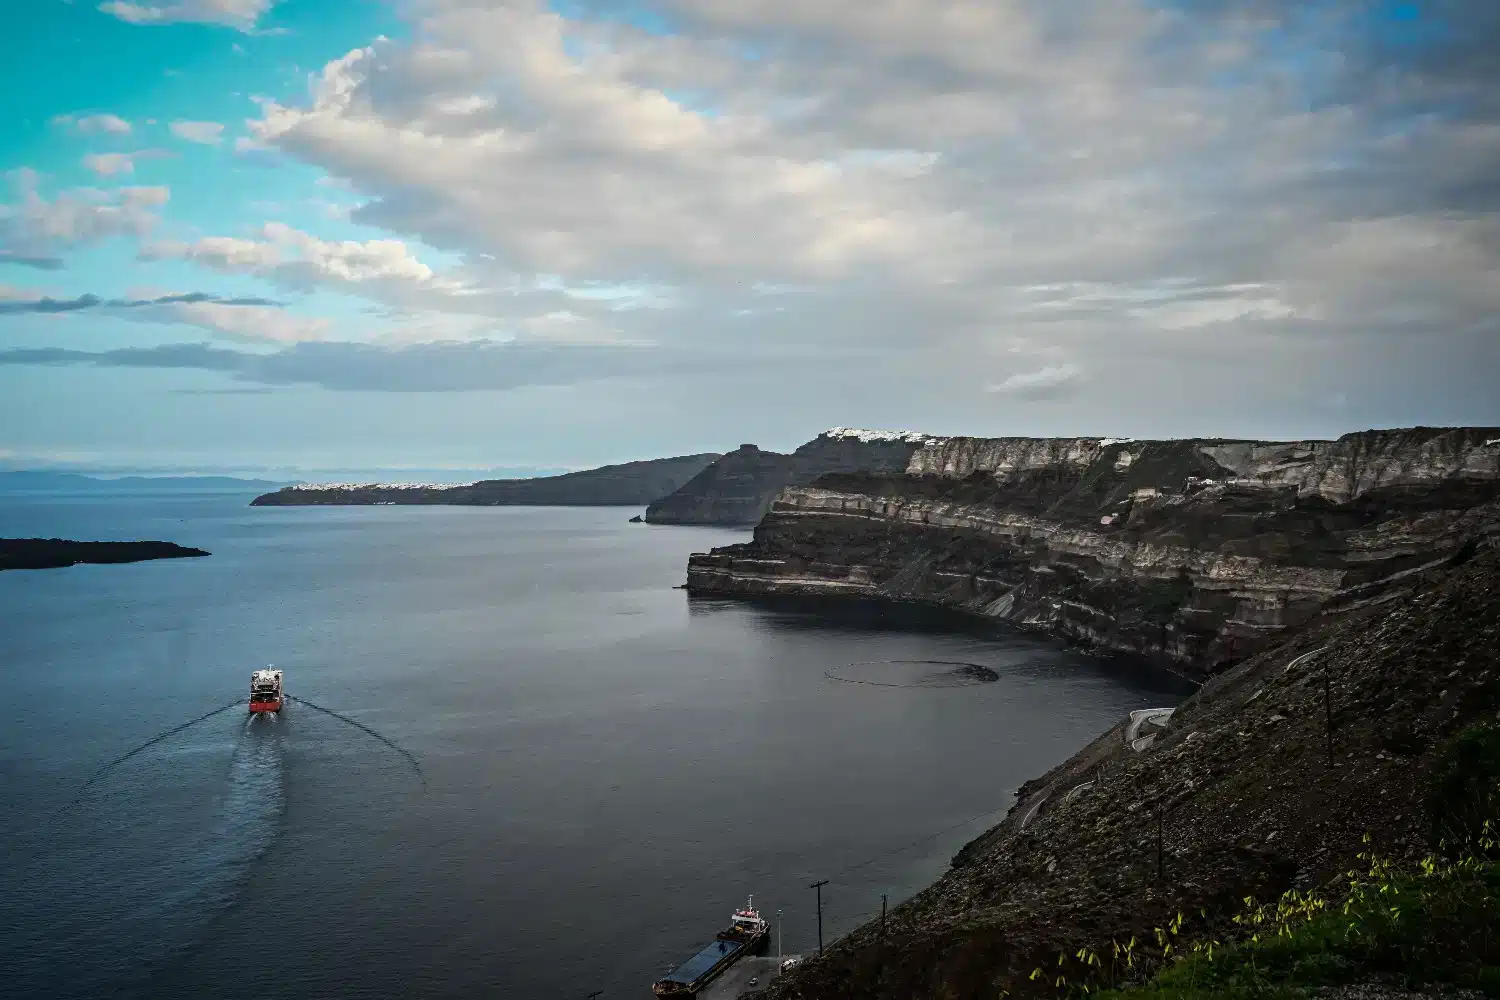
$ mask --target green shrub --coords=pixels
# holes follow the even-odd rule
[[[1500,724],[1480,723],[1464,730],[1447,746],[1434,766],[1428,802],[1435,846],[1473,844],[1487,821],[1500,828]]]

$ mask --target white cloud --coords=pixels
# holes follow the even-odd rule
[[[126,153],[93,153],[85,155],[81,162],[85,167],[101,177],[112,177],[118,175],[133,174],[137,160],[162,158],[167,155],[163,150],[147,149]]]
[[[184,22],[195,22],[221,25],[248,32],[254,29],[260,17],[272,9],[278,0],[178,0],[163,4],[145,4],[115,0],[98,5],[99,10],[129,23],[143,25],[156,25]]]
[[[222,140],[223,125],[217,122],[178,120],[170,123],[169,130],[179,138],[190,142],[207,145],[218,145]]]
[[[862,0],[667,0],[675,33],[657,36],[604,20],[562,16],[538,1],[420,0],[418,42],[381,41],[328,63],[303,106],[265,101],[252,136],[350,181],[371,199],[353,218],[480,260],[490,255],[497,275],[565,274],[570,282],[650,281],[716,294],[757,281],[870,286],[902,304],[891,313],[946,315],[947,325],[905,334],[912,343],[994,327],[1029,309],[1026,288],[1042,282],[1091,282],[1120,290],[1113,316],[1152,330],[1347,319],[1358,306],[1337,284],[1307,281],[1291,258],[1342,226],[1351,194],[1387,213],[1410,193],[1384,178],[1442,171],[1447,190],[1480,184],[1500,163],[1500,139],[1431,119],[1423,146],[1384,145],[1380,106],[1332,103],[1311,111],[1253,18],[1178,14],[1141,0],[1075,0],[1063,24],[1050,6],[1023,0],[888,0],[874,6]],[[1125,306],[1129,293],[1184,274],[1205,291],[1194,301]],[[1354,245],[1338,244],[1336,269],[1358,272],[1369,259]],[[1077,300],[1061,313],[1105,315],[1106,303]],[[1308,59],[1329,56],[1324,37],[1305,36]],[[1275,290],[1267,295],[1213,292],[1254,283]]]
[[[108,153],[104,154],[89,154],[84,156],[82,161],[84,166],[100,176],[110,176],[123,173],[130,173],[134,171],[133,155],[126,153]]]
[[[0,205],[0,253],[39,259],[52,258],[64,250],[100,242],[116,236],[146,237],[159,220],[154,210],[167,203],[170,193],[167,187],[125,187],[110,191],[87,188],[76,188],[62,192],[49,201],[39,191],[40,178],[34,171],[22,169],[10,173],[9,177],[19,196],[16,201]]]
[[[121,135],[130,134],[132,130],[131,123],[113,114],[104,113],[80,116],[70,115],[59,115],[52,119],[53,124],[70,130],[82,135],[91,135],[106,134]]]
[[[1072,389],[1082,376],[1082,370],[1075,365],[1069,363],[1056,366],[1049,366],[1033,372],[1012,375],[998,383],[985,386],[985,392],[1013,395],[1025,399],[1040,399],[1054,397]]]
[[[631,372],[682,373],[679,357],[719,358],[727,380],[774,358],[789,381],[744,392],[801,414],[825,405],[791,389],[799,371],[809,384],[905,386],[870,397],[926,400],[899,422],[967,427],[961,406],[985,419],[1048,413],[1018,401],[1088,386],[1072,403],[1103,431],[1148,434],[1136,397],[1162,402],[1151,410],[1197,433],[1206,412],[1262,413],[1287,395],[1322,399],[1351,385],[1405,385],[1419,367],[1434,387],[1470,379],[1492,348],[1500,298],[1500,107],[1484,77],[1487,7],[1459,0],[1443,7],[1453,29],[1430,49],[1397,50],[1369,32],[1353,0],[1320,5],[1318,19],[1285,18],[1286,0],[1177,5],[1138,0],[822,0],[646,0],[673,23],[671,34],[652,34],[601,15],[594,0],[557,9],[541,0],[411,0],[412,30],[353,51],[323,67],[306,98],[265,101],[233,148],[300,160],[359,193],[348,220],[390,237],[341,243],[274,227],[157,249],[294,288],[328,286],[425,319],[402,327],[404,338],[447,335],[650,343],[653,368],[631,353]],[[837,411],[818,414],[813,425],[897,419]],[[698,390],[664,380],[663,396]]]
[[[188,324],[236,341],[284,344],[324,340],[331,327],[330,321],[324,318],[299,316],[276,307],[226,304],[218,302],[183,302],[150,307],[131,316],[137,319]]]
[[[457,290],[454,284],[438,276],[399,240],[326,241],[281,223],[274,222],[263,225],[256,239],[229,237],[208,237],[192,243],[162,242],[146,247],[142,256],[148,259],[186,259],[220,271],[253,274],[290,288],[308,289],[321,284],[356,286],[369,284],[406,285],[437,291]]]

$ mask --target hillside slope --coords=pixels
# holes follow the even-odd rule
[[[672,494],[665,495],[648,507],[644,519],[651,524],[753,525],[765,515],[780,492],[790,486],[810,483],[825,474],[862,472],[877,473],[903,473],[920,447],[929,440],[926,435],[904,432],[868,431],[848,428],[831,428],[789,454],[765,451],[749,443],[724,456]]]
[[[423,505],[642,505],[676,490],[720,456],[714,452],[694,455],[617,464],[554,476],[523,479],[486,480],[460,485],[382,484],[330,484],[293,486],[257,497],[251,506],[354,505],[398,504]]]
[[[1436,836],[1460,832],[1437,820],[1449,801],[1432,797],[1434,767],[1465,728],[1500,716],[1500,555],[1493,541],[1475,541],[1416,574],[1406,599],[1319,614],[1279,644],[1219,675],[1179,706],[1166,727],[1132,750],[1120,725],[1052,772],[1024,785],[1006,821],[964,849],[940,881],[891,912],[884,932],[868,924],[774,982],[764,995],[775,1000],[863,997],[945,1000],[1060,995],[1052,974],[1084,947],[1108,955],[1112,942],[1138,941],[1142,967],[1161,957],[1154,933],[1184,914],[1183,934],[1230,937],[1246,896],[1269,901],[1289,889],[1337,888],[1364,849],[1410,862],[1427,852]]]

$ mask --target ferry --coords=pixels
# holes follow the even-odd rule
[[[278,712],[282,709],[284,700],[282,671],[277,669],[254,670],[251,678],[249,708],[250,713]]]
[[[770,926],[754,907],[752,895],[745,908],[734,912],[729,926],[717,934],[715,940],[662,979],[653,984],[653,992],[657,997],[691,998],[741,958],[755,953],[766,941]]]

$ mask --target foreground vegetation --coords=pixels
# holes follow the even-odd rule
[[[1107,947],[1059,955],[1055,966],[1034,969],[1030,980],[1049,982],[1061,996],[1097,996],[1120,1000],[1179,1000],[1301,997],[1320,987],[1376,982],[1411,988],[1440,986],[1475,990],[1500,998],[1500,725],[1479,724],[1459,735],[1434,770],[1428,805],[1435,842],[1433,852],[1416,862],[1403,863],[1367,849],[1344,881],[1319,892],[1289,891],[1270,904],[1248,898],[1223,938],[1191,933],[1192,921],[1181,914],[1147,940],[1111,941]]]

